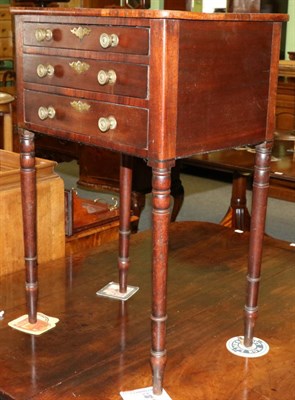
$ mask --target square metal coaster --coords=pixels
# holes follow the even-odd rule
[[[29,315],[24,315],[8,323],[8,325],[14,329],[21,331],[28,334],[35,335],[40,335],[55,327],[57,323],[59,320],[58,318],[50,317],[42,313],[37,312],[37,322],[34,324],[29,323],[28,316]]]
[[[151,387],[146,387],[148,388],[137,389],[132,391],[120,392],[120,394],[123,400],[172,400],[171,398],[163,388],[163,390],[161,395],[160,396],[156,395],[153,394],[153,388]]]
[[[139,287],[129,286],[128,284],[126,293],[120,293],[119,288],[119,284],[114,282],[110,282],[104,287],[95,293],[99,296],[101,296],[125,301],[127,300],[136,293],[139,289]]]

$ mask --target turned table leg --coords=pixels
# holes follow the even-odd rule
[[[24,250],[26,277],[26,297],[29,323],[37,323],[37,303],[38,291],[37,256],[36,212],[36,173],[34,147],[34,133],[27,131],[23,131],[20,138],[20,166],[22,202],[24,238]]]
[[[170,219],[170,192],[171,178],[170,174],[171,168],[163,163],[153,167],[152,190],[153,200],[153,209],[152,213],[153,223],[153,235],[152,239],[153,243],[152,278],[152,309],[151,320],[152,336],[151,359],[151,363],[153,374],[153,388],[154,394],[160,395],[162,390],[164,370],[166,362],[166,350],[165,346],[166,340],[166,327],[167,313],[166,309],[167,287],[168,240],[168,231]]]
[[[130,219],[131,201],[132,179],[132,157],[127,155],[121,154],[120,163],[120,198],[119,243],[118,270],[119,268],[119,291],[122,293],[126,293],[127,289],[127,277],[129,265],[129,252],[130,230]]]
[[[258,297],[261,268],[263,241],[266,215],[270,170],[270,166],[272,143],[264,143],[256,147],[256,153],[253,184],[252,211],[250,231],[249,256],[247,283],[246,303],[244,310],[244,345],[247,347],[252,346],[253,341],[255,321],[257,317],[258,309]]]

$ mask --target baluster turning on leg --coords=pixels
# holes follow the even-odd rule
[[[120,214],[119,243],[118,270],[119,268],[119,291],[122,293],[126,293],[127,289],[127,277],[129,266],[129,257],[130,231],[130,220],[131,200],[132,178],[132,167],[133,161],[132,157],[127,155],[121,154],[120,167]]]
[[[265,355],[269,349],[268,343],[254,336],[254,329],[258,311],[258,303],[259,285],[261,273],[262,254],[266,215],[269,184],[272,142],[266,142],[256,146],[256,152],[253,183],[252,206],[252,213],[250,229],[249,249],[248,258],[248,271],[247,278],[246,301],[244,309],[244,336],[233,337],[227,341],[227,347],[230,352],[236,355],[247,358],[252,357],[259,357]]]
[[[244,344],[247,348],[253,345],[253,341],[255,321],[257,317],[258,309],[258,296],[261,271],[263,241],[265,226],[267,203],[269,184],[272,142],[256,146],[256,153],[254,173],[253,186],[252,213],[250,231],[249,258],[247,281],[247,289],[245,309]]]
[[[151,363],[153,374],[153,390],[154,394],[158,395],[162,393],[163,380],[164,370],[166,362],[166,328],[167,312],[166,308],[167,288],[167,274],[168,252],[168,233],[170,218],[170,206],[171,166],[166,163],[160,163],[157,165],[153,166],[152,191],[153,197],[153,240],[152,283],[152,311],[151,320],[152,336]]]
[[[26,297],[29,323],[33,324],[37,322],[37,309],[38,287],[37,260],[36,208],[36,173],[34,147],[34,133],[24,130],[21,135],[20,139],[21,151],[20,155],[21,177],[22,209],[23,213],[24,245],[24,250],[26,277]]]

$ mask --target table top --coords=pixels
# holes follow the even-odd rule
[[[192,156],[191,158],[183,160],[184,164],[195,166],[205,166],[212,169],[231,172],[235,171],[244,172],[253,172],[253,168],[255,156],[255,148],[246,146],[240,148],[224,150],[205,154]],[[272,154],[272,158],[270,166],[271,168],[271,177],[277,179],[295,182],[295,170],[294,147],[294,141],[275,140]]]
[[[46,9],[39,7],[32,7],[28,8],[24,7],[11,7],[10,10],[12,14],[35,15],[49,15],[51,14],[69,16],[84,16],[111,17],[134,18],[159,19],[177,19],[201,21],[203,20],[218,21],[258,21],[277,21],[279,22],[288,21],[289,18],[287,14],[263,13],[200,13],[187,11],[167,10],[137,9],[113,8],[53,8],[47,7]]]
[[[295,61],[293,60],[281,60],[279,63],[279,76],[289,77],[291,78],[295,78]]]

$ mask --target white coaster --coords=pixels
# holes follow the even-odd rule
[[[137,389],[132,391],[120,392],[120,394],[123,400],[172,400],[171,398],[163,388],[162,393],[161,395],[154,395],[153,392],[153,388],[151,387],[146,387],[148,388]]]
[[[268,353],[269,349],[269,345],[264,341],[261,339],[254,337],[253,339],[253,343],[251,347],[246,347],[244,344],[244,337],[242,336],[238,336],[232,338],[227,341],[226,346],[229,351],[233,354],[241,357],[248,358],[255,358],[260,357]]]
[[[99,296],[101,296],[125,301],[127,300],[139,290],[139,287],[129,286],[128,284],[126,293],[121,293],[119,290],[119,285],[118,283],[110,282],[104,287],[95,293]]]
[[[59,322],[59,318],[50,317],[42,313],[37,312],[37,321],[35,324],[31,324],[28,319],[28,315],[24,315],[8,323],[9,326],[15,329],[23,332],[26,333],[34,335],[40,335],[51,329],[55,327],[57,322]]]

